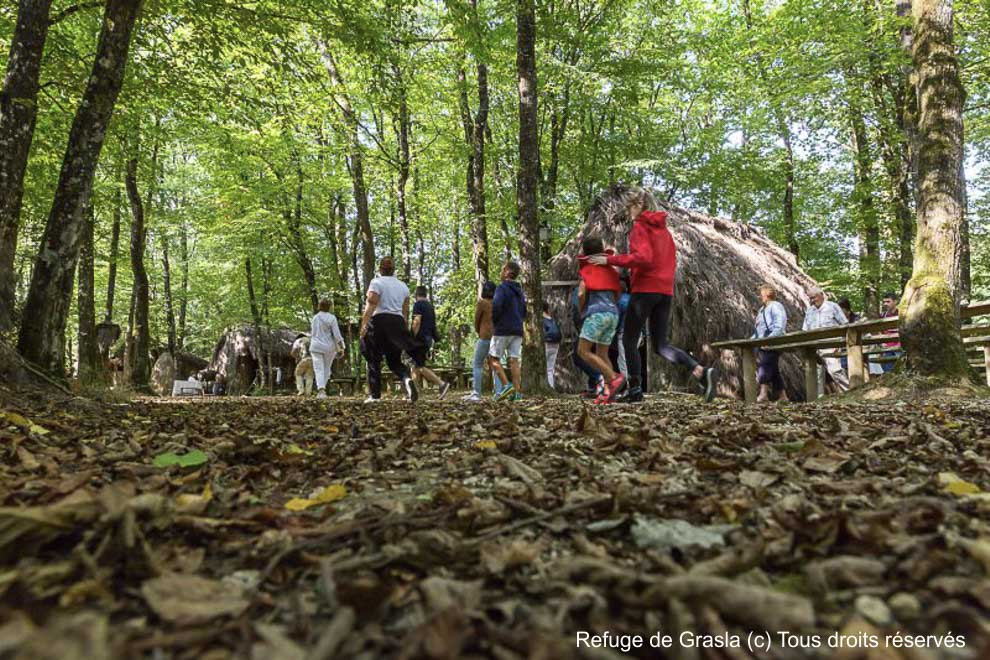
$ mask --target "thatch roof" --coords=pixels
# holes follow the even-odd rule
[[[267,358],[266,354],[270,353],[272,368],[281,368],[283,373],[283,386],[287,387],[294,370],[295,362],[290,353],[292,344],[301,332],[288,328],[262,329],[263,349],[257,340],[255,328],[251,325],[243,325],[227,329],[216,343],[208,368],[224,376],[228,393],[240,393],[247,392],[254,382],[259,366],[267,366]],[[261,365],[264,357],[266,364]]]
[[[719,359],[724,373],[720,393],[741,397],[741,361],[737,352],[712,350],[710,344],[724,339],[747,337],[752,334],[755,315],[760,306],[757,289],[761,283],[768,282],[777,289],[778,299],[787,308],[789,332],[800,329],[806,304],[806,291],[817,284],[796,265],[793,256],[767,238],[756,228],[720,218],[714,218],[657,200],[654,207],[668,211],[668,225],[678,248],[678,265],[670,342],[688,351],[705,364]],[[581,241],[588,235],[596,234],[621,253],[628,250],[627,238],[632,225],[624,212],[623,195],[628,189],[622,186],[614,186],[600,197],[589,211],[584,228],[549,262],[550,281],[563,282],[576,280]],[[558,390],[577,391],[583,386],[582,375],[574,367],[571,360],[576,333],[571,319],[570,298],[572,285],[552,285],[545,287],[545,296],[564,334],[557,371]],[[668,385],[683,386],[689,381],[683,369],[668,366],[661,358],[650,359],[650,390]],[[792,396],[803,395],[803,378],[797,357],[785,355],[781,362],[784,377]]]

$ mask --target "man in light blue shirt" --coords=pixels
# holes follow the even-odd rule
[[[802,330],[807,331],[823,328],[847,325],[848,321],[840,307],[835,303],[826,299],[824,292],[821,288],[815,287],[808,293],[811,304],[806,311]],[[827,371],[838,389],[842,391],[848,390],[849,384],[848,377],[842,367],[840,357],[823,357],[824,366],[819,368],[818,393],[808,393],[808,400],[816,399],[824,391],[825,373]]]

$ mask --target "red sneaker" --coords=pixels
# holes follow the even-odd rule
[[[606,403],[612,403],[619,394],[625,389],[626,381],[625,377],[620,372],[610,382],[606,390],[608,393]]]

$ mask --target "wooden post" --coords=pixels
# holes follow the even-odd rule
[[[863,349],[861,342],[861,334],[857,329],[851,328],[847,330],[846,339],[847,360],[850,389],[863,386],[866,381],[868,371],[864,362]]]
[[[814,349],[806,348],[802,350],[805,375],[806,401],[811,402],[817,400],[820,395],[818,388],[818,378],[819,370],[817,353]]]
[[[744,400],[748,403],[756,402],[757,394],[756,365],[754,352],[752,347],[741,347],[743,372]]]
[[[984,356],[986,376],[987,385],[990,386],[990,344],[984,344],[983,348],[984,350]]]

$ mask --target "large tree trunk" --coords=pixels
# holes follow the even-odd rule
[[[519,161],[517,177],[517,204],[520,253],[521,279],[528,302],[526,333],[523,350],[523,389],[528,392],[546,389],[546,370],[543,343],[541,304],[543,299],[540,266],[538,201],[537,196],[540,173],[537,95],[535,0],[517,0],[517,69],[519,100]]]
[[[150,350],[149,303],[149,283],[144,263],[144,254],[146,246],[146,234],[144,206],[137,187],[137,159],[133,158],[127,161],[125,181],[132,214],[130,241],[130,255],[133,280],[132,299],[132,319],[130,333],[126,343],[125,367],[128,374],[128,380],[132,388],[143,391],[149,389],[149,380],[151,369]]]
[[[919,103],[917,160],[918,164],[918,212],[913,274],[901,300],[900,333],[910,371],[921,375],[963,379],[969,371],[959,327],[959,311],[963,217],[963,189],[960,175],[963,155],[963,112],[964,96],[953,40],[953,0],[915,0],[913,10],[915,21],[913,54]]]
[[[14,32],[12,36],[6,72],[0,97],[0,333],[13,328],[16,274],[14,265],[21,207],[24,189],[24,179],[37,113],[37,101],[41,61],[48,30],[51,0],[20,0]]]
[[[73,122],[53,202],[35,263],[20,330],[18,349],[24,357],[58,373],[63,372],[62,353],[62,338],[67,318],[67,300],[72,287],[83,225],[83,209],[88,201],[105,134],[123,79],[133,27],[141,4],[140,0],[107,0],[104,19],[94,60],[94,66]]]
[[[107,292],[105,311],[105,320],[108,322],[112,320],[116,286],[117,267],[121,222],[121,201],[120,188],[117,187],[114,197],[113,222],[109,258]]]
[[[94,264],[94,227],[95,221],[92,204],[88,204],[84,213],[85,218],[78,270],[79,271],[77,293],[78,343],[78,378],[85,383],[96,382],[100,375],[102,362],[96,329]]]
[[[880,247],[880,232],[876,207],[874,203],[871,171],[873,162],[869,146],[867,130],[860,105],[854,97],[850,102],[850,117],[854,159],[854,198],[857,208],[860,242],[860,254],[859,258],[860,280],[863,291],[864,314],[869,318],[877,318],[879,311],[879,285],[881,274]]]

